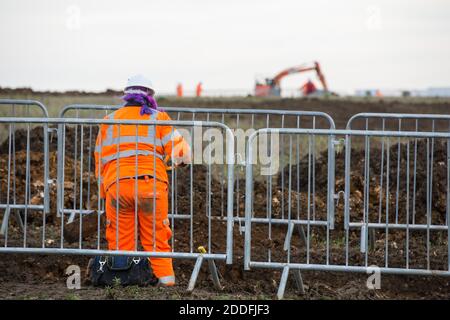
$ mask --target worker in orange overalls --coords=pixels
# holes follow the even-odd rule
[[[196,96],[199,97],[201,96],[203,90],[202,86],[202,82],[199,82],[196,87]]]
[[[145,251],[170,252],[169,240],[172,234],[168,217],[168,188],[167,163],[170,159],[174,165],[182,165],[191,162],[190,148],[178,131],[171,126],[133,125],[109,125],[103,124],[100,129],[97,139],[95,152],[96,168],[96,176],[100,178],[100,196],[106,199],[106,215],[107,221],[106,234],[109,250],[137,251],[137,233]],[[108,119],[147,120],[170,120],[170,115],[158,108],[154,95],[155,92],[150,81],[141,75],[137,75],[128,79],[124,99],[126,103],[123,107],[106,117]],[[171,258],[149,258],[154,275],[158,278],[159,285],[170,286],[175,285],[175,277]]]
[[[183,88],[181,83],[178,83],[177,88],[176,86],[177,97],[182,97],[183,95]]]

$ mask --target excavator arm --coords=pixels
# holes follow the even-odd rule
[[[325,78],[321,70],[320,66],[318,62],[314,62],[312,66],[305,65],[289,68],[284,70],[279,73],[273,78],[273,82],[272,82],[274,86],[280,86],[280,83],[282,79],[288,75],[292,74],[305,72],[309,71],[313,71],[315,70],[320,81],[325,91],[329,91],[328,90],[327,84]]]
[[[301,73],[309,71],[315,71],[322,85],[324,92],[328,92],[328,87],[324,76],[318,62],[314,62],[308,65],[307,64],[299,66],[286,69],[277,74],[274,78],[266,78],[264,83],[256,82],[255,89],[255,96],[265,97],[268,96],[281,96],[281,88],[280,83],[282,79],[288,75],[292,74]]]

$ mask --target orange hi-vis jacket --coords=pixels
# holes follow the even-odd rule
[[[184,162],[190,162],[190,147],[176,129],[171,126],[165,125],[112,125],[102,124],[97,138],[95,151],[96,177],[100,177],[100,195],[103,199],[109,187],[121,179],[148,176],[153,177],[167,184],[168,180],[166,169],[168,160],[171,159],[173,163],[179,163],[181,158]],[[155,111],[150,115],[146,114],[140,115],[140,106],[126,106],[105,117],[105,119],[140,120],[171,120],[167,112]]]

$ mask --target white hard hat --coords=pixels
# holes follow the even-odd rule
[[[131,87],[143,87],[148,89],[152,91],[152,93],[155,93],[152,83],[149,79],[144,76],[140,74],[136,75],[134,75],[129,78],[127,82],[126,87],[125,89]]]

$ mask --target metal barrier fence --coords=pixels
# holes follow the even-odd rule
[[[2,169],[0,180],[0,209],[4,211],[3,219],[0,230],[0,235],[5,236],[10,215],[13,213],[19,227],[23,231],[24,223],[21,216],[22,210],[27,215],[28,211],[33,210],[41,211],[45,213],[49,212],[49,138],[48,136],[50,132],[46,124],[39,128],[32,128],[29,123],[22,127],[18,126],[14,123],[0,123],[0,140],[4,142],[0,147],[0,152],[8,156],[0,158]],[[36,116],[48,118],[48,112],[46,107],[42,103],[32,100],[24,100],[0,99],[0,116],[19,117],[17,116],[30,117]],[[42,154],[43,168],[39,183],[40,194],[32,198],[28,183],[22,184],[21,178],[24,177],[25,181],[29,181],[30,175],[30,151],[39,152]],[[43,136],[43,141],[41,145],[30,145],[30,141],[36,135]],[[22,137],[27,141],[26,148],[21,149],[17,144],[21,144]],[[19,164],[25,164],[24,168],[19,168]]]
[[[21,253],[100,255],[124,255],[197,259],[187,290],[193,290],[202,262],[207,260],[215,287],[221,287],[214,260],[224,260],[231,265],[233,254],[233,221],[245,222],[244,260],[244,269],[259,268],[283,269],[277,297],[283,297],[289,275],[292,269],[299,291],[304,291],[301,270],[364,272],[378,270],[383,273],[450,276],[450,244],[449,227],[450,209],[450,115],[357,114],[350,119],[345,130],[335,130],[333,120],[326,113],[276,110],[181,108],[164,108],[175,121],[132,121],[105,119],[101,120],[64,118],[67,112],[87,112],[89,117],[96,117],[91,112],[117,110],[120,106],[73,105],[62,108],[60,119],[49,119],[45,107],[34,101],[0,100],[0,104],[36,105],[47,118],[0,118],[0,125],[8,128],[7,140],[0,146],[0,169],[6,179],[0,181],[0,208],[4,209],[0,243],[0,252]],[[102,237],[105,217],[105,205],[98,193],[98,181],[93,172],[95,165],[93,158],[98,127],[103,124],[121,126],[147,127],[152,131],[158,126],[186,128],[191,144],[201,133],[200,154],[204,153],[206,142],[210,148],[218,135],[211,133],[195,132],[198,127],[216,129],[226,140],[226,152],[220,156],[225,164],[212,161],[212,148],[208,149],[206,165],[190,165],[182,169],[169,168],[169,215],[173,232],[170,252],[138,251],[137,240],[133,251],[109,251]],[[33,138],[32,125],[43,128],[42,157],[33,159],[34,148],[40,147],[39,137]],[[245,179],[245,218],[240,215],[240,180]],[[49,133],[57,133],[57,152],[52,155],[49,151]],[[235,158],[245,171],[245,178],[235,171]],[[23,186],[23,201],[17,199],[16,184]],[[49,173],[56,170],[57,180],[49,185]],[[18,151],[23,151],[22,168],[17,161]],[[23,127],[22,140],[15,138],[19,127]],[[207,252],[196,252],[196,246],[207,246]],[[48,200],[56,194],[55,211]],[[231,130],[252,130],[240,136]],[[6,187],[6,204],[2,199],[2,185]],[[10,223],[10,213],[15,212],[16,224]],[[42,160],[44,164],[44,178],[41,182]],[[247,150],[238,147],[244,140]],[[353,130],[359,123],[363,130]],[[138,217],[135,206],[135,222]]]
[[[174,120],[207,121],[217,121],[226,125],[234,131],[235,135],[235,158],[240,170],[235,170],[235,213],[234,220],[238,222],[240,227],[240,231],[243,231],[244,214],[242,209],[244,193],[241,190],[241,184],[245,184],[244,178],[245,154],[245,145],[248,138],[253,131],[258,129],[275,127],[302,128],[312,128],[335,129],[335,125],[333,119],[327,114],[323,112],[309,111],[276,110],[262,109],[237,109],[170,107],[162,107]],[[93,105],[73,104],[62,108],[60,114],[61,118],[69,114],[77,117],[102,117],[122,107],[121,105]],[[315,167],[315,153],[312,156],[312,177],[314,178],[316,174]],[[284,192],[286,186],[285,175],[283,174],[279,183]],[[334,152],[330,149],[329,155],[330,163],[333,163]],[[225,172],[219,172],[215,174],[220,182]],[[206,182],[210,180],[211,172],[208,167],[208,172],[206,176]],[[313,178],[312,183],[312,192],[315,196],[315,181]],[[222,183],[221,192],[221,197],[224,198],[224,189]],[[89,133],[89,143],[92,144],[92,135]],[[280,201],[284,204],[286,199],[282,196]],[[333,180],[330,180],[330,188],[334,184]],[[221,216],[223,216],[224,209],[221,207]],[[282,172],[284,159],[281,159]],[[175,198],[178,194],[178,190],[175,190]],[[311,143],[315,145],[315,137]],[[175,173],[175,181],[177,181],[177,173]],[[283,148],[283,144],[279,147]],[[283,215],[285,214],[283,207]]]
[[[364,130],[393,131],[438,132],[448,132],[450,128],[450,115],[432,114],[410,114],[388,113],[359,113],[352,116],[348,121],[346,127],[347,130],[357,129]]]
[[[233,247],[233,217],[234,138],[230,129],[221,123],[193,121],[140,121],[122,120],[64,119],[0,118],[0,124],[16,125],[21,124],[28,126],[35,125],[58,127],[58,160],[52,162],[52,172],[56,171],[55,163],[59,174],[56,185],[51,191],[52,195],[57,194],[57,207],[54,215],[46,215],[45,210],[42,219],[25,210],[22,232],[17,232],[16,225],[10,223],[4,214],[5,236],[0,241],[0,253],[76,254],[81,255],[124,255],[146,257],[164,257],[197,259],[189,284],[188,291],[193,289],[203,261],[207,261],[216,287],[220,285],[214,260],[225,260],[228,264],[232,263]],[[83,139],[79,140],[79,157],[71,158],[66,156],[75,151],[77,146],[66,142],[68,136],[74,133],[76,127],[82,138],[85,132],[91,132],[100,125],[109,125],[119,131],[119,141],[131,137],[130,143],[139,142],[137,135],[120,136],[120,130],[130,130],[155,132],[157,127],[172,126],[172,135],[175,129],[181,132],[182,128],[186,128],[191,140],[187,140],[193,147],[193,160],[199,152],[210,165],[226,166],[226,219],[214,219],[213,213],[216,208],[212,204],[212,195],[201,190],[194,190],[195,173],[195,162],[183,168],[177,169],[172,166],[168,170],[184,172],[183,191],[185,195],[177,204],[174,195],[174,188],[169,187],[169,218],[172,230],[171,244],[172,252],[161,252],[155,248],[155,215],[153,215],[153,250],[138,251],[137,240],[137,231],[135,227],[134,236],[135,251],[109,251],[103,238],[105,222],[105,206],[98,192],[99,180],[92,171],[85,171],[85,165],[94,165],[90,161],[90,155],[85,157]],[[209,140],[209,134],[201,129],[218,129],[225,141],[220,145],[224,148],[222,162],[212,164],[212,151],[207,152],[203,150],[203,139]],[[37,141],[31,141],[28,134],[26,142],[27,155],[26,178],[20,181],[25,185],[29,195],[36,191],[37,173],[42,169],[39,158],[29,168],[30,146]],[[207,216],[201,215],[193,205],[200,202],[206,207]],[[72,174],[77,177],[76,183],[79,187],[78,194],[72,182]],[[116,221],[118,213],[120,201],[116,201]],[[138,218],[137,206],[135,203],[135,223]],[[197,250],[199,246],[206,247],[206,252]],[[25,208],[32,208],[29,202],[25,202]],[[8,152],[8,164],[13,155]],[[168,184],[173,186],[173,175]],[[119,241],[118,225],[116,241]],[[14,143],[10,139],[9,149]],[[134,159],[138,160],[138,151]],[[95,151],[93,146],[89,153]],[[172,214],[178,209],[178,214]],[[70,167],[75,168],[73,172]]]
[[[258,268],[283,269],[277,297],[283,297],[289,273],[293,269],[299,290],[303,289],[300,270],[313,270],[359,272],[377,271],[384,273],[450,276],[449,214],[450,202],[450,133],[425,132],[370,131],[352,130],[261,129],[250,136],[248,143],[246,178],[245,269]],[[268,193],[260,186],[255,186],[258,177],[253,173],[260,168],[255,160],[256,139],[266,135],[279,135],[279,140],[288,139],[288,147],[270,155],[273,162],[276,156],[282,158],[287,152],[288,188],[286,196],[288,200],[288,215],[280,218],[279,188]],[[323,190],[318,192],[317,203],[323,202],[317,209],[314,217],[311,190],[311,160],[313,151],[311,141],[313,136],[345,138],[345,147],[350,148],[350,138],[355,142],[362,139],[361,148],[352,152],[352,157],[347,157],[348,151],[339,150],[335,162],[331,167],[324,161],[317,160],[323,165],[319,178]],[[336,204],[336,214],[330,211],[330,189],[326,190],[326,186],[334,175],[328,168],[336,172],[336,186],[338,190],[345,188],[344,201]],[[303,140],[302,161],[296,162],[293,158],[295,138]],[[401,188],[399,192],[393,192],[393,181],[389,177],[400,171]],[[393,142],[399,139],[404,153],[397,153],[399,149]],[[330,150],[339,140],[334,139],[327,145]],[[418,141],[419,149],[415,154],[413,149],[414,141]],[[267,225],[259,225],[260,220],[268,221]],[[401,158],[400,167],[396,165],[397,158]],[[386,156],[381,161],[383,151]]]
[[[0,115],[2,117],[8,116],[15,117],[23,116],[26,117],[43,117],[48,118],[49,116],[48,111],[45,105],[38,101],[32,100],[7,99],[6,99],[0,99],[0,105],[1,105],[0,109],[2,112]],[[17,110],[21,108],[21,111]],[[32,110],[36,108],[38,110]],[[8,108],[7,106],[11,106]]]
[[[403,131],[426,132],[450,132],[450,116],[437,114],[407,114],[385,113],[360,113],[352,116],[347,122],[346,129],[351,130],[356,128],[364,130],[392,131],[405,132]],[[410,143],[402,143],[400,135],[396,140],[396,154],[400,155],[406,151],[408,155],[411,151],[410,160],[400,156],[395,157],[394,161],[395,170],[392,174],[391,184],[395,182],[395,203],[395,222],[398,223],[399,219],[399,207],[400,203],[402,182],[401,176],[406,174],[401,172],[402,161],[411,161],[413,166],[410,170],[413,176],[411,183],[413,190],[409,190],[412,196],[411,202],[412,222],[415,223],[416,219],[416,200],[418,188],[417,174],[418,167],[421,157],[420,152],[425,152],[431,156],[425,160],[427,166],[424,172],[428,172],[425,178],[430,187],[426,186],[427,192],[426,202],[430,201],[427,197],[431,197],[432,184],[428,180],[433,173],[433,162],[435,141],[434,137],[426,141],[427,147],[424,146],[417,137],[410,137]],[[361,242],[362,250],[366,250],[364,237],[366,237],[370,245],[374,247],[375,235],[375,228],[365,229],[365,225],[351,224],[352,228],[362,227],[361,234]],[[381,206],[383,188],[389,181],[389,174],[385,175],[379,174],[377,183],[379,184],[378,205],[378,221],[381,220]],[[352,157],[352,139],[351,135],[347,135],[345,141],[345,161],[346,171],[351,171]],[[388,152],[389,146],[385,146],[385,142],[383,139],[380,144],[380,172],[384,172],[388,163],[393,160],[388,158]],[[367,138],[363,139],[360,138],[359,141],[353,141],[353,145],[364,144],[365,156],[370,162],[370,142]],[[346,175],[345,194],[350,194],[351,190],[350,175]],[[371,173],[368,168],[363,174],[367,177],[366,182],[370,179]],[[346,197],[346,210],[350,210],[349,206],[350,197]],[[368,186],[365,186],[364,198],[368,192]],[[431,230],[435,227],[431,225]]]

